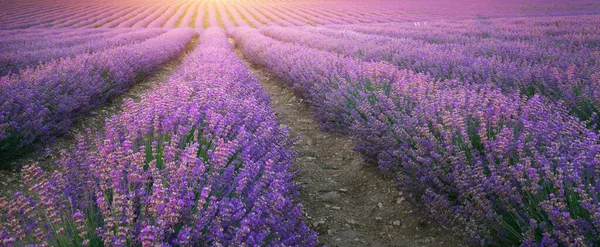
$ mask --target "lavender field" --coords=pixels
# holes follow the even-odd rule
[[[0,0],[0,246],[487,246],[600,246],[600,2],[593,0],[423,0],[107,0]]]

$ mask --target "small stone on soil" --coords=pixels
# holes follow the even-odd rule
[[[313,226],[316,227],[322,224],[325,224],[325,221],[323,220],[319,221],[315,222],[314,221]]]
[[[321,195],[317,197],[320,200],[324,202],[333,202],[337,200],[340,196],[338,192],[332,191],[333,192],[328,192]]]

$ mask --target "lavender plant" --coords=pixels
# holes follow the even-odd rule
[[[103,35],[112,33],[113,32],[118,32],[121,30],[91,29],[23,29],[19,30],[4,30],[0,31],[3,37],[0,40],[0,52],[7,52],[22,49],[36,49],[47,48],[46,44],[58,47],[72,46],[80,43],[89,37],[103,37]]]
[[[395,68],[389,64],[364,62],[335,54],[277,41],[261,35],[256,30],[242,29],[232,33],[246,58],[262,66],[282,79],[314,108],[324,127],[350,134],[356,139],[357,149],[369,160],[377,163],[382,170],[395,175],[400,189],[412,203],[421,207],[428,216],[465,237],[470,244],[478,245],[571,246],[587,246],[599,243],[599,200],[597,175],[600,159],[600,146],[598,133],[587,128],[585,123],[570,115],[567,109],[559,103],[548,102],[541,96],[527,97],[516,94],[506,94],[488,85],[449,81],[437,82],[429,76]]]
[[[0,53],[0,76],[4,76],[10,73],[17,73],[22,69],[34,67],[37,65],[53,60],[58,60],[65,57],[74,57],[81,54],[100,52],[107,49],[138,43],[157,36],[166,32],[165,30],[155,29],[151,29],[135,31],[119,29],[115,32],[107,31],[104,35],[99,37],[94,35],[79,40],[75,39],[71,36],[66,38],[66,42],[46,40],[33,46],[26,45],[14,47],[9,51]],[[74,45],[64,44],[65,43],[71,43],[78,42]],[[66,47],[59,47],[61,45]]]
[[[462,43],[438,44],[410,38],[410,32],[406,37],[397,34],[397,38],[324,28],[307,27],[302,30],[287,29],[279,27],[262,28],[262,33],[283,41],[306,45],[315,48],[361,58],[366,61],[387,61],[401,68],[429,74],[438,80],[455,79],[471,83],[479,83],[493,85],[509,93],[518,92],[527,96],[539,94],[554,102],[562,101],[573,114],[584,120],[590,120],[590,126],[600,126],[598,95],[600,91],[599,83],[600,75],[597,71],[600,65],[598,54],[598,35],[593,32],[597,29],[594,19],[589,17],[569,18],[551,18],[542,23],[554,21],[559,22],[552,28],[541,28],[527,24],[515,24],[516,28],[506,24],[511,30],[504,33],[504,37],[491,39],[484,38],[480,41]],[[529,37],[527,32],[536,32],[539,28],[544,36]],[[583,30],[566,33],[562,30],[580,30],[573,26],[582,26]],[[478,32],[491,33],[488,29],[482,28]],[[380,28],[378,26],[367,26],[367,30]],[[499,20],[496,25],[488,25],[492,27],[504,24]],[[582,34],[587,34],[585,38],[580,38]],[[396,33],[404,33],[396,29]]]
[[[78,116],[87,112],[113,96],[123,91],[145,75],[150,73],[160,65],[178,56],[184,49],[186,44],[192,39],[194,32],[188,29],[172,30],[167,33],[140,43],[111,49],[100,53],[79,55],[74,58],[69,58],[49,62],[39,67],[23,71],[17,75],[6,76],[0,78],[0,98],[4,100],[0,106],[0,157],[7,159],[19,155],[34,144],[49,140],[55,136],[65,132],[71,124]]]
[[[292,143],[286,130],[279,127],[276,117],[270,108],[268,96],[234,53],[222,29],[208,29],[202,35],[198,47],[187,56],[181,68],[170,79],[145,96],[137,104],[128,99],[121,113],[107,121],[103,135],[90,134],[81,138],[78,146],[69,152],[65,151],[58,161],[58,171],[47,175],[34,165],[23,170],[30,193],[18,193],[10,200],[0,200],[0,242],[7,246],[19,246],[28,244],[64,246],[316,246],[316,236],[302,220],[302,206],[293,201],[297,194],[289,169],[296,154],[290,150]]]

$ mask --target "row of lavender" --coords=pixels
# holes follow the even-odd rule
[[[211,27],[223,26],[227,28],[250,25],[256,27],[272,24],[287,26],[366,23],[397,21],[405,19],[395,11],[384,13],[366,8],[360,12],[352,8],[348,8],[343,4],[331,4],[325,8],[319,5],[309,3],[281,2],[266,3],[206,0],[204,1],[175,1],[167,3],[133,5],[129,4],[115,5],[84,5],[66,6],[45,10],[41,6],[38,10],[24,11],[20,15],[18,8],[0,18],[0,28],[5,29],[40,28],[99,28],[126,27],[162,27],[166,28],[183,27],[192,27],[201,28],[207,24]]]
[[[234,53],[222,29],[210,29],[202,33],[198,47],[186,57],[181,67],[169,80],[142,97],[138,104],[128,99],[122,112],[108,120],[102,136],[91,134],[81,138],[77,149],[64,153],[57,163],[59,170],[51,175],[45,174],[36,166],[24,168],[24,176],[32,194],[18,193],[10,201],[0,200],[0,242],[5,246],[23,246],[27,244],[60,246],[316,246],[316,235],[302,222],[302,206],[293,202],[297,194],[289,169],[296,154],[290,150],[292,143],[286,130],[279,127],[276,117],[270,108],[268,96]]]
[[[192,1],[183,0],[136,3],[131,2],[115,4],[91,2],[67,4],[64,0],[59,2],[44,0],[27,1],[28,5],[8,0],[0,11],[0,28],[4,29],[62,27],[82,27],[86,28],[105,27],[143,27],[153,22],[152,26],[173,27],[202,27],[207,13],[211,8],[216,9],[214,19],[226,20],[221,24],[228,29],[227,20],[237,19],[256,27],[273,23],[284,26],[341,24],[354,23],[373,23],[441,19],[472,18],[476,15],[487,16],[512,16],[516,15],[533,16],[580,14],[597,14],[600,6],[592,0],[573,0],[550,5],[544,1],[529,2],[527,7],[512,1],[488,3],[472,0],[462,0],[460,4],[455,1],[445,0],[437,1],[435,5],[420,1],[399,2],[395,1],[354,1],[350,4],[346,1],[329,1],[325,2],[303,1],[228,1],[214,0]],[[236,26],[241,26],[246,24],[235,22]],[[218,23],[212,22],[212,26],[218,26]]]
[[[417,22],[387,23],[372,25],[359,24],[353,25],[329,25],[328,27],[343,29],[366,33],[383,35],[392,37],[416,39],[435,44],[451,44],[455,43],[464,44],[476,44],[484,41],[494,41],[498,39],[506,41],[534,41],[538,42],[559,41],[552,44],[556,46],[569,45],[574,42],[592,45],[597,45],[597,36],[600,20],[596,14],[588,16],[574,16],[534,18],[507,18],[428,21]],[[557,36],[564,39],[556,40]],[[547,39],[551,37],[555,39]]]
[[[563,101],[570,111],[583,120],[590,120],[592,125],[600,126],[600,40],[597,17],[583,17],[524,19],[528,21],[495,20],[490,23],[482,23],[472,32],[462,32],[464,25],[474,25],[474,21],[464,21],[463,25],[454,25],[456,32],[447,25],[443,25],[444,34],[430,37],[421,32],[414,33],[397,28],[405,24],[350,26],[346,28],[364,33],[324,28],[307,27],[300,30],[273,27],[261,29],[263,34],[287,42],[305,45],[350,56],[357,56],[364,60],[387,61],[403,69],[426,73],[439,80],[456,79],[467,82],[493,85],[509,93],[517,92],[529,96],[540,94],[553,101]]]
[[[45,49],[51,47],[55,47],[59,48],[76,45],[80,44],[91,38],[107,37],[104,35],[108,35],[119,32],[121,30],[115,29],[106,30],[108,29],[26,29],[22,30],[4,30],[0,31],[1,36],[0,39],[0,52],[4,53],[9,52],[35,50]]]
[[[399,69],[389,64],[365,61],[307,47],[278,41],[262,35],[257,30],[240,29],[231,33],[246,58],[279,77],[314,108],[317,117],[325,129],[349,134],[356,139],[357,149],[369,160],[377,163],[382,170],[395,174],[401,190],[431,218],[465,236],[472,245],[542,245],[587,246],[600,242],[600,182],[597,178],[600,165],[600,146],[598,134],[568,112],[562,104],[545,101],[541,96],[524,97],[517,93],[504,93],[490,85],[466,83],[454,80],[438,81],[429,76]]]
[[[144,41],[110,49],[101,52],[89,54],[83,54],[58,60],[53,60],[37,67],[23,70],[16,74],[0,77],[0,97],[3,101],[0,105],[0,157],[8,159],[20,155],[22,151],[65,132],[77,117],[104,103],[113,96],[122,92],[138,80],[151,73],[159,66],[176,57],[181,53],[194,34],[191,29],[177,29]],[[146,33],[154,31],[143,31]]]
[[[33,42],[29,39],[21,44],[17,42],[12,42],[0,52],[0,76],[4,76],[10,73],[17,73],[22,69],[35,66],[42,63],[67,57],[74,57],[80,54],[99,52],[111,48],[119,46],[129,45],[143,41],[157,36],[166,32],[165,30],[157,29],[147,29],[132,31],[129,29],[110,29],[116,31],[108,31],[95,35],[86,35],[87,29],[79,29],[83,30],[81,35],[76,32],[70,32],[68,37],[61,37],[58,39],[53,39],[45,38],[37,42]],[[42,31],[41,37],[44,36]]]

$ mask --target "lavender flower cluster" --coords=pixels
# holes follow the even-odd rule
[[[148,29],[137,31],[132,31],[129,29],[115,29],[115,31],[107,31],[98,35],[83,35],[79,38],[77,33],[71,33],[71,37],[61,37],[59,40],[45,39],[42,42],[30,43],[29,42],[22,46],[14,45],[11,48],[5,47],[0,54],[0,76],[4,76],[10,73],[18,73],[21,68],[33,67],[38,64],[66,57],[74,57],[78,54],[99,52],[110,48],[127,45],[140,42],[157,36],[166,32],[165,30],[155,29]]]
[[[144,75],[149,74],[160,65],[178,56],[196,33],[189,29],[180,29],[171,31],[139,43],[110,49],[100,53],[79,55],[73,58],[67,58],[60,60],[53,60],[41,66],[24,70],[19,74],[14,74],[0,78],[0,97],[3,101],[0,105],[0,157],[9,158],[13,155],[18,155],[33,144],[48,140],[66,131],[74,119],[106,101],[113,96],[122,92]]]
[[[398,186],[412,203],[421,207],[430,218],[462,235],[473,245],[574,246],[590,246],[600,242],[600,181],[596,178],[600,172],[600,139],[597,132],[586,127],[586,123],[569,114],[567,108],[559,103],[548,102],[541,96],[526,97],[516,93],[504,93],[490,85],[465,83],[455,80],[438,82],[430,76],[399,69],[392,65],[378,62],[366,62],[337,54],[273,40],[252,29],[240,29],[231,33],[244,56],[280,78],[315,109],[317,117],[326,129],[348,133],[356,139],[357,148],[369,161],[377,163],[382,170],[397,176]]]
[[[326,28],[306,27],[301,30],[277,27],[262,28],[262,33],[282,41],[300,44],[349,56],[359,57],[364,60],[386,61],[396,65],[400,68],[428,74],[439,80],[456,79],[472,83],[482,83],[495,86],[509,93],[517,92],[529,96],[539,94],[554,102],[563,101],[570,111],[583,120],[590,120],[591,124],[600,127],[600,51],[599,46],[600,38],[597,17],[552,17],[528,19],[501,19],[482,24],[472,20],[461,21],[454,25],[441,24],[439,28],[427,28],[422,32],[409,31],[405,24],[371,25],[349,25],[347,29],[376,34],[370,34]],[[437,29],[440,34],[429,34],[431,29]],[[340,28],[345,26],[334,26]]]
[[[80,138],[79,145],[70,152],[64,152],[58,163],[59,170],[51,175],[45,174],[36,166],[27,167],[23,172],[30,194],[17,192],[11,200],[0,199],[0,242],[5,246],[19,246],[29,244],[59,246],[316,246],[316,236],[302,220],[302,206],[293,201],[297,194],[289,169],[296,155],[290,148],[292,144],[286,129],[280,127],[270,105],[268,96],[235,54],[222,29],[208,29],[202,33],[198,47],[186,57],[181,67],[169,80],[142,97],[138,104],[128,99],[122,112],[107,121],[103,135],[90,134]]]

